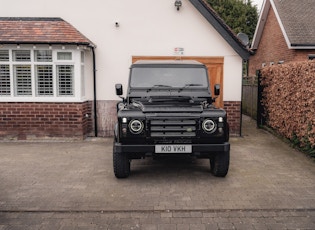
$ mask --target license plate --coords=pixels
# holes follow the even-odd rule
[[[155,153],[191,153],[192,151],[192,146],[190,145],[156,145],[155,148]]]

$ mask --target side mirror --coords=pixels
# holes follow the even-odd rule
[[[220,85],[219,84],[215,84],[214,88],[214,92],[215,96],[219,96],[220,94]]]
[[[121,96],[123,93],[123,89],[122,84],[116,84],[115,87],[116,91],[116,95],[119,96]]]

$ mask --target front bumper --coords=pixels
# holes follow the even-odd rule
[[[137,144],[133,145],[129,144],[123,144],[115,142],[114,143],[113,149],[115,153],[124,153],[128,154],[129,158],[137,158],[146,156],[155,155],[153,154],[159,155],[159,153],[155,153],[155,145],[145,145]],[[207,158],[221,152],[229,152],[230,150],[230,143],[228,142],[223,142],[225,143],[217,144],[191,144],[192,148],[192,153],[187,153],[198,157],[205,157]]]

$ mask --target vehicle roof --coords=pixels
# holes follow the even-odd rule
[[[160,65],[158,66],[164,65],[168,66],[169,65],[176,65],[189,66],[202,67],[205,65],[195,60],[138,60],[140,61],[136,61],[132,66],[133,67],[155,66]]]

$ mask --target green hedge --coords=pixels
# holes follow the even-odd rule
[[[264,88],[263,91],[263,98],[262,102],[265,108],[265,116],[267,121],[267,125],[269,126],[285,137],[289,139],[296,145],[308,152],[315,155],[314,146],[315,148],[315,61],[307,61],[305,62],[295,62],[263,68],[261,71],[262,77],[261,83]]]

